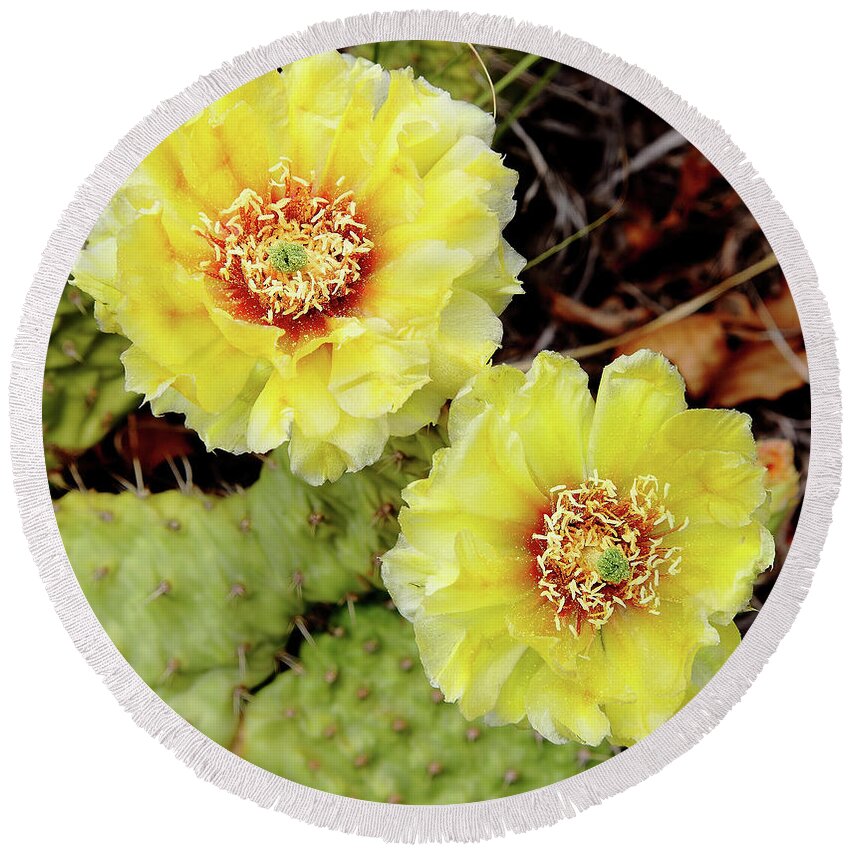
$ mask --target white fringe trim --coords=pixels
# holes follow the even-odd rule
[[[322,24],[241,55],[165,102],[127,134],[80,188],[50,239],[31,288],[15,345],[11,386],[12,458],[21,515],[32,554],[59,616],[80,652],[139,724],[203,778],[239,796],[313,824],[394,841],[470,841],[544,826],[573,815],[645,779],[694,745],[741,698],[791,624],[808,589],[831,518],[840,476],[840,401],[834,333],[829,313],[801,239],[772,193],[723,130],[645,72],[586,43],[546,28],[497,17],[434,11],[411,11],[363,16]],[[213,743],[174,712],[149,689],[111,643],[83,595],[66,556],[55,520],[45,473],[41,432],[41,394],[46,350],[55,309],[76,254],[111,197],[152,148],[202,108],[260,74],[312,54],[358,44],[401,39],[439,39],[511,48],[544,56],[589,73],[627,93],[661,116],[708,157],[748,205],[776,253],[791,289],[802,323],[811,376],[812,438],[808,483],[793,546],[772,593],[737,651],[691,703],[638,745],[586,772],[534,792],[482,803],[440,806],[396,806],[359,801],[314,790],[268,773]]]

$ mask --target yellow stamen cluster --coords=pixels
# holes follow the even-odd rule
[[[335,299],[348,295],[360,283],[364,273],[363,260],[375,247],[368,237],[366,224],[360,220],[352,191],[340,191],[345,178],[338,179],[330,198],[315,190],[313,183],[291,174],[287,162],[283,161],[273,168],[266,195],[247,187],[215,221],[201,213],[202,227],[194,228],[212,247],[215,257],[201,261],[200,266],[204,273],[220,281],[229,295],[240,301],[251,296],[262,308],[260,314],[265,322],[273,324],[281,317],[296,319],[313,310],[321,312]]]
[[[662,504],[669,488],[661,488],[655,476],[641,476],[635,479],[627,497],[620,496],[613,482],[595,475],[573,490],[562,484],[552,489],[552,510],[543,516],[541,530],[533,535],[540,595],[555,607],[554,620],[557,630],[565,623],[576,638],[585,622],[598,629],[606,623],[618,608],[637,607],[658,615],[660,601],[657,591],[662,575],[676,573],[681,563],[680,547],[662,545],[664,535],[677,528],[673,514]],[[678,528],[687,526],[686,519]]]

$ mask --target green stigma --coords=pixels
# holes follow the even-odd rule
[[[610,584],[619,584],[630,578],[631,574],[631,567],[628,560],[618,548],[608,548],[600,556],[595,568],[602,580]]]
[[[309,264],[309,256],[307,250],[300,244],[278,240],[268,250],[268,260],[274,268],[282,273],[289,274],[299,271]]]

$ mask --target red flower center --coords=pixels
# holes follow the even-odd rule
[[[592,477],[573,490],[563,486],[553,488],[551,509],[543,515],[530,538],[529,549],[534,559],[532,573],[543,599],[553,607],[555,627],[559,631],[564,624],[577,637],[585,622],[597,628],[605,624],[618,608],[636,607],[656,615],[660,613],[657,589],[663,575],[677,573],[681,560],[678,547],[664,545],[663,536],[676,529],[674,518],[662,501],[666,493],[653,476],[637,477],[628,494],[619,494],[613,481]]]
[[[285,161],[275,168],[264,194],[246,188],[215,221],[201,214],[203,226],[194,228],[212,249],[212,257],[202,260],[199,267],[215,284],[215,294],[235,318],[260,324],[273,325],[296,337],[306,331],[322,331],[329,316],[346,315],[354,312],[373,263],[374,244],[369,237],[369,229],[357,207],[352,190],[343,190],[344,177],[338,181],[332,192],[317,192],[312,183],[291,174]]]

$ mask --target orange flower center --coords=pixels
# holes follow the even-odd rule
[[[201,213],[202,226],[194,229],[210,246],[213,256],[200,262],[200,269],[217,283],[216,290],[232,314],[238,318],[293,330],[297,321],[350,312],[369,272],[374,247],[351,190],[343,191],[344,178],[339,178],[333,192],[318,192],[312,183],[291,174],[287,163],[283,160],[273,171],[264,194],[246,188],[215,221]]]
[[[628,495],[621,495],[612,481],[594,476],[573,490],[561,485],[552,489],[550,510],[542,515],[539,525],[531,537],[531,549],[535,559],[533,571],[542,598],[552,606],[556,629],[560,631],[564,624],[576,638],[585,622],[598,629],[610,619],[618,608],[635,607],[658,616],[660,601],[657,591],[663,574],[676,574],[681,563],[680,547],[663,545],[664,535],[687,526],[687,519],[677,529],[673,515],[662,502],[667,493],[651,475],[635,478]]]

